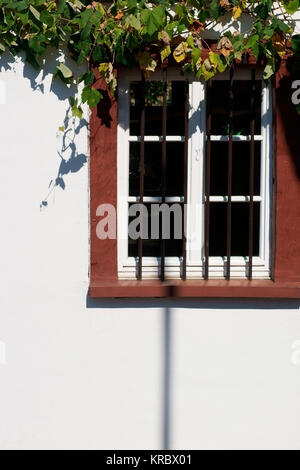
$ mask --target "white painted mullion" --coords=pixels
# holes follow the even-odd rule
[[[261,153],[261,158],[260,181],[260,192],[262,199],[260,206],[260,220],[259,243],[259,254],[261,258],[265,259],[265,241],[264,230],[265,232],[264,223],[264,214],[265,200],[264,202],[265,194],[265,187],[264,189],[265,181],[265,171],[266,149],[264,139],[262,140],[260,149]],[[264,119],[266,119],[266,92],[264,84],[262,87],[262,96],[261,119],[261,132],[265,137],[264,128]]]
[[[251,142],[251,135],[233,135],[231,139],[235,142]],[[212,135],[210,140],[214,142],[228,142],[229,140],[229,136],[225,135]],[[263,140],[263,135],[255,135],[254,137],[254,141],[258,142]]]
[[[232,196],[231,199],[232,202],[250,202],[250,195],[246,196]],[[213,196],[213,195],[209,197],[210,202],[228,202],[228,196]],[[254,202],[260,202],[262,201],[262,197],[260,196],[254,196]],[[204,197],[206,201],[206,197],[204,195]]]
[[[117,202],[118,226],[118,269],[120,270],[128,257],[128,206],[129,184],[129,123],[130,101],[130,84],[128,80],[125,76],[120,76],[118,84],[118,132],[117,155],[117,175],[118,186],[117,191],[118,195]]]
[[[264,259],[266,264],[269,265],[269,243],[270,221],[270,155],[271,151],[269,139],[271,132],[271,122],[272,116],[270,104],[270,89],[267,84],[263,83],[262,94],[262,130],[263,140],[261,144],[261,194],[262,200],[260,206],[260,257]]]
[[[190,82],[189,87],[190,108],[189,113],[189,138],[188,161],[188,196],[187,227],[187,265],[194,264],[202,265],[204,225],[204,202],[203,198],[204,188],[203,174],[204,168],[205,140],[205,88],[202,82],[194,80]]]
[[[168,196],[164,199],[166,203],[182,203],[185,197],[181,196]],[[162,203],[162,197],[158,197],[144,196],[143,198],[143,202],[146,203]],[[128,198],[128,202],[131,203],[137,203],[141,200],[139,196],[129,196]]]
[[[264,235],[264,258],[267,265],[270,269],[270,263],[271,259],[270,255],[271,251],[271,229],[270,231],[271,223],[271,195],[272,181],[271,183],[272,176],[271,172],[272,150],[272,114],[271,91],[271,86],[264,83],[265,95],[265,110],[266,120],[264,128],[264,137],[265,153],[264,157],[265,161],[264,188],[265,193],[264,198],[264,208],[263,212],[265,232]]]
[[[185,137],[183,136],[166,136],[166,141],[169,142],[183,142],[185,141]],[[163,137],[161,136],[151,136],[147,135],[149,136],[145,136],[144,141],[147,142],[161,142],[163,141]],[[141,136],[129,136],[129,141],[132,142],[141,142]]]

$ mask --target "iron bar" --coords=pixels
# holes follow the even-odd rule
[[[228,195],[227,212],[227,243],[226,254],[227,260],[226,279],[230,281],[231,273],[231,250],[232,228],[232,174],[233,152],[233,117],[234,95],[233,89],[234,77],[234,69],[232,64],[230,71],[229,94],[229,131],[228,154],[228,163],[227,188]]]
[[[210,182],[211,174],[210,176],[211,168],[211,125],[212,121],[211,104],[212,84],[212,80],[210,80],[207,85],[207,98],[206,103],[207,109],[206,132],[206,152],[205,175],[205,258],[204,277],[205,281],[209,279],[209,264],[210,232]]]
[[[251,72],[251,97],[250,110],[251,114],[250,131],[251,136],[250,151],[250,160],[249,183],[249,192],[250,196],[249,209],[249,257],[248,276],[249,280],[252,280],[253,274],[253,251],[254,229],[254,177],[255,155],[255,110],[256,80],[256,71],[254,67]]]
[[[145,78],[142,72],[142,83],[141,106],[141,111],[140,132],[141,136],[140,149],[139,176],[139,202],[142,206],[144,197],[144,184],[145,162],[145,97],[146,89]],[[138,270],[137,275],[138,281],[142,279],[143,248],[143,219],[144,213],[140,214],[141,218],[140,231],[140,235],[138,239]]]
[[[162,171],[162,178],[161,182],[162,186],[162,203],[165,204],[166,200],[166,168],[167,146],[166,140],[167,128],[167,84],[166,69],[163,72],[163,98],[162,121],[162,161],[161,165]],[[161,218],[161,280],[164,281],[165,279],[165,261],[166,243],[164,237],[163,224],[162,215]]]

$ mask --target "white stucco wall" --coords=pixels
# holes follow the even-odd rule
[[[163,447],[196,449],[223,448],[300,448],[300,304],[296,301],[173,301],[87,300],[89,247],[88,212],[88,164],[83,162],[88,153],[87,130],[84,126],[76,136],[73,159],[63,167],[65,188],[55,187],[41,211],[40,204],[47,197],[50,180],[57,179],[62,141],[55,136],[68,108],[67,94],[58,83],[51,92],[51,76],[37,77],[31,68],[6,56],[0,60],[0,207],[1,221],[0,244],[0,443],[1,449],[58,448],[146,449]],[[67,159],[72,155],[69,150],[62,155]]]

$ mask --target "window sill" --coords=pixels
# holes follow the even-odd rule
[[[120,281],[105,281],[91,282],[88,295],[92,298],[191,298],[270,298],[293,299],[300,299],[300,282],[275,282],[268,280],[257,280],[253,281],[241,280],[233,280],[229,281],[221,280],[173,281]]]

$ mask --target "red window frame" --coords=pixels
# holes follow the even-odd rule
[[[300,118],[291,99],[293,78],[289,74],[287,61],[283,61],[274,79],[273,94],[275,103],[273,121],[273,187],[273,247],[272,280],[259,280],[255,281],[237,280],[159,281],[118,281],[117,256],[117,239],[97,239],[96,228],[99,219],[95,214],[100,203],[107,203],[117,207],[117,127],[118,123],[117,98],[112,96],[95,69],[96,78],[95,87],[100,90],[104,97],[97,108],[92,109],[90,123],[90,234],[91,248],[89,297],[182,297],[295,298],[300,299],[300,207],[298,203],[300,199],[300,160],[298,156],[300,149]]]

